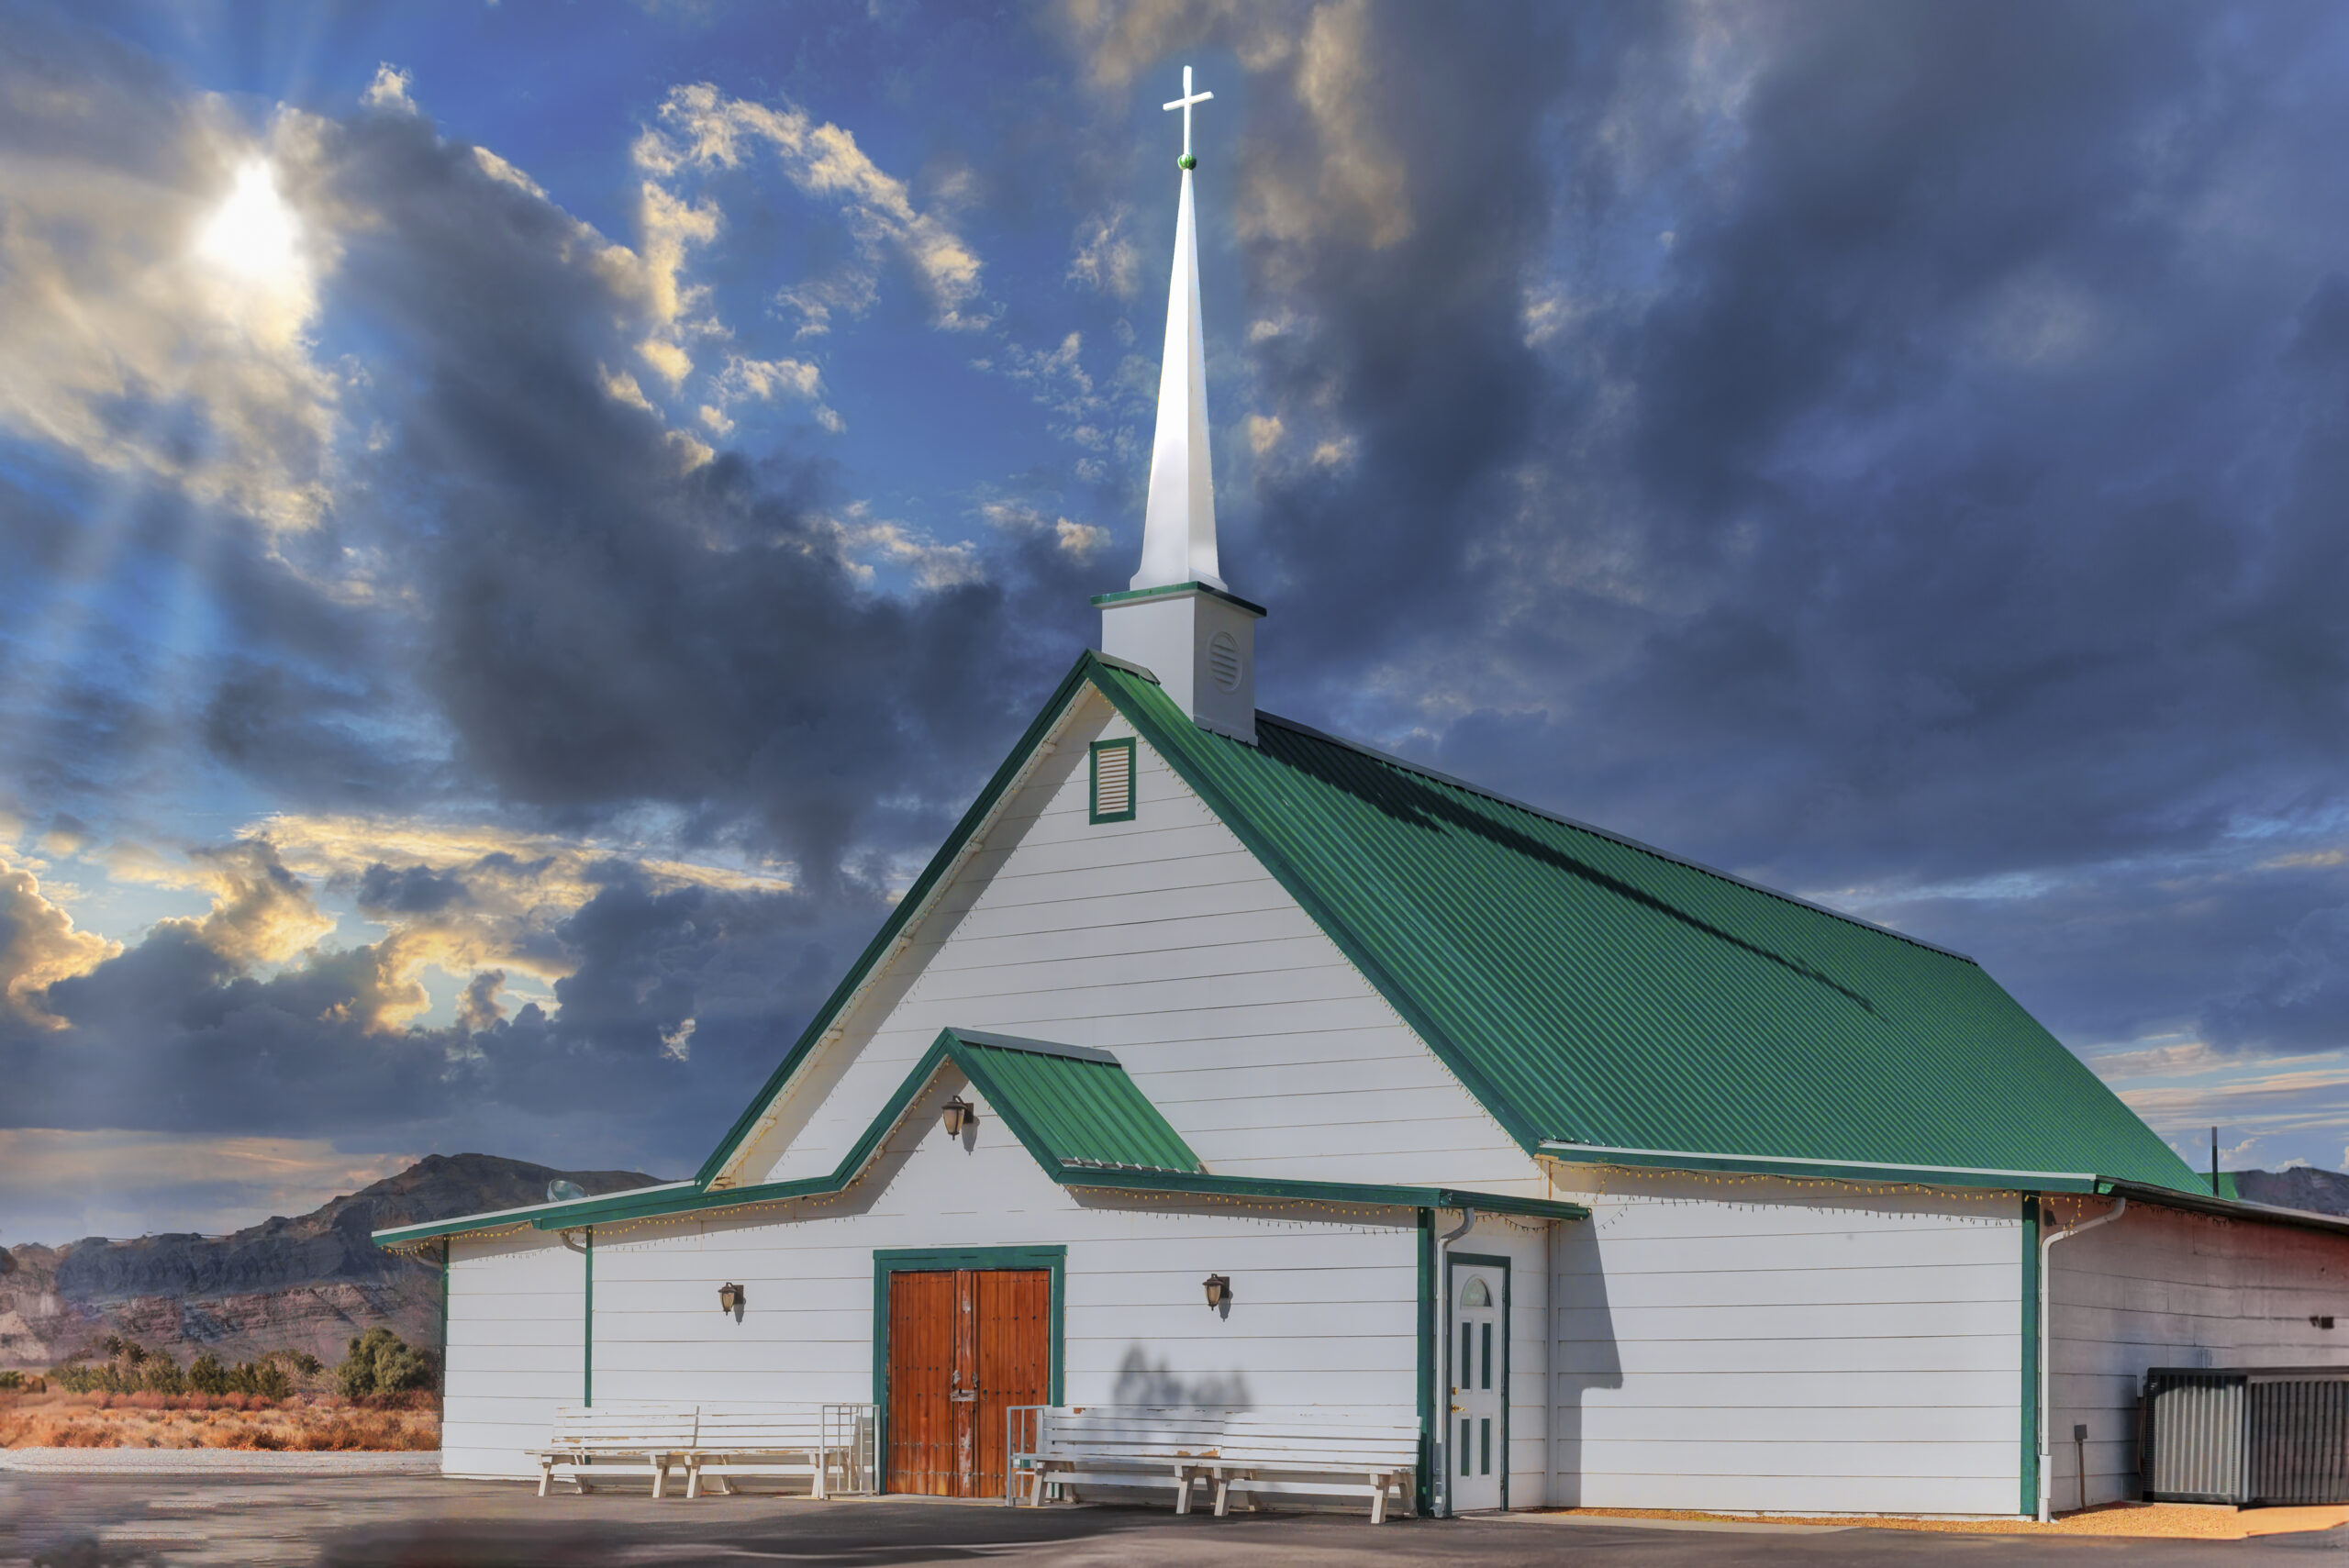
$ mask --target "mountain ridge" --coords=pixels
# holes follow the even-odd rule
[[[275,1349],[295,1349],[338,1361],[351,1335],[387,1326],[412,1342],[432,1344],[439,1333],[440,1282],[435,1265],[382,1251],[372,1244],[372,1230],[544,1202],[549,1181],[572,1180],[593,1195],[657,1183],[661,1178],[632,1171],[569,1171],[485,1154],[429,1155],[410,1168],[296,1217],[279,1216],[219,1238],[171,1232],[120,1240],[95,1237],[54,1247],[28,1242],[0,1251],[0,1368],[47,1368],[108,1333],[118,1333],[184,1362],[206,1349],[229,1360],[249,1359]]]

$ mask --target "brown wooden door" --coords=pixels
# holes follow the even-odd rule
[[[1006,1483],[1006,1420],[1009,1407],[1045,1404],[1050,1398],[1050,1273],[1045,1270],[896,1271],[890,1274],[888,1375],[888,1488],[893,1491],[952,1496],[1001,1496]]]

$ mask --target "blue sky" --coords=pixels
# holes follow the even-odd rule
[[[2234,1165],[2349,1160],[2348,804],[2349,196],[2335,177],[2349,24],[2330,7],[1823,5],[1753,9],[1068,0],[1029,6],[0,6],[0,1241],[229,1227],[460,1149],[673,1176],[699,1160],[1067,664],[1138,550],[1180,129],[1158,106],[1197,68],[1205,308],[1225,575],[1274,611],[1261,643],[1265,706],[1975,954],[2199,1165],[2213,1122]]]

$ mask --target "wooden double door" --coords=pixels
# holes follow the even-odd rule
[[[889,1274],[886,1431],[888,1491],[953,1496],[1003,1496],[1007,1471],[1007,1411],[1015,1407],[1048,1404],[1051,1385],[1051,1273],[1044,1269],[899,1270]]]

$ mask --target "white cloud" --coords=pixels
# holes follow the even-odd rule
[[[45,894],[33,871],[0,858],[0,1001],[25,1019],[47,1027],[62,1027],[61,1022],[38,1006],[36,994],[60,980],[86,972],[120,951],[119,945],[91,932],[77,929],[73,917]]]
[[[813,362],[790,359],[763,361],[730,355],[712,388],[720,410],[744,401],[772,402],[780,395],[810,404],[815,419],[826,429],[837,435],[846,428],[840,415],[825,403],[820,371]]]
[[[647,175],[648,206],[656,189],[671,203],[678,200],[656,183],[694,172],[737,169],[759,147],[772,151],[790,181],[807,195],[837,200],[859,245],[859,257],[828,279],[807,281],[783,290],[782,298],[801,312],[806,331],[822,332],[838,317],[860,315],[877,299],[878,273],[884,250],[897,250],[921,278],[937,326],[961,330],[984,326],[990,317],[979,308],[980,260],[946,221],[916,207],[906,183],[880,169],[842,127],[816,121],[797,107],[776,108],[728,95],[704,83],[673,88],[658,112],[660,128],[648,128],[636,143],[635,159]]]
[[[0,426],[102,468],[172,484],[200,503],[235,509],[275,528],[302,528],[316,520],[328,500],[340,382],[313,360],[309,331],[317,308],[317,280],[339,260],[334,234],[306,205],[318,161],[315,126],[298,115],[281,115],[260,143],[217,101],[93,104],[62,95],[16,103],[17,113],[56,117],[55,140],[80,143],[83,117],[104,112],[132,122],[106,145],[139,149],[101,162],[22,150],[0,163]]]
[[[417,113],[417,106],[409,93],[412,77],[408,72],[396,68],[387,61],[381,63],[371,83],[361,95],[361,103],[368,108],[411,115]]]
[[[1123,205],[1089,217],[1077,228],[1074,252],[1066,276],[1124,300],[1134,297],[1140,290],[1141,261],[1139,251],[1124,230],[1131,212]]]

